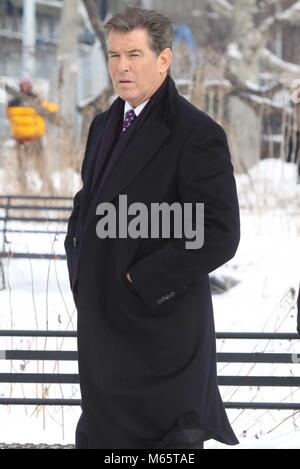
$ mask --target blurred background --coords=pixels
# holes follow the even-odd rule
[[[237,184],[241,211],[241,242],[235,258],[210,275],[217,333],[255,333],[255,337],[217,337],[218,353],[282,353],[281,362],[268,355],[269,362],[223,362],[218,364],[219,375],[296,378],[286,382],[234,381],[219,386],[232,424],[243,447],[300,447],[299,337],[296,328],[296,298],[300,280],[300,1],[292,0],[37,0],[0,0],[0,383],[0,443],[72,443],[79,412],[78,405],[65,405],[64,399],[80,399],[78,382],[37,383],[37,373],[78,373],[76,360],[43,359],[44,355],[14,355],[12,351],[76,351],[76,312],[69,285],[63,242],[74,195],[81,187],[80,172],[89,125],[95,114],[106,110],[115,98],[107,68],[103,23],[126,6],[139,6],[158,10],[172,19],[174,28],[174,57],[171,74],[180,93],[195,106],[206,112],[224,127],[228,137]],[[235,402],[260,404],[255,408],[233,407]],[[56,331],[56,335],[37,337],[37,331]],[[24,383],[21,374],[32,373],[31,381]],[[40,405],[48,398],[57,399],[52,405]],[[207,442],[206,448],[223,447],[215,442]],[[23,331],[23,335],[12,337],[10,330]],[[257,336],[267,333],[273,336]]]

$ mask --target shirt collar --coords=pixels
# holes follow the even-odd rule
[[[132,109],[134,110],[134,111],[137,117],[139,115],[147,103],[148,103],[149,99],[148,100],[140,104],[140,105],[133,109],[130,104],[126,101],[124,107],[124,119],[125,117],[126,112]]]

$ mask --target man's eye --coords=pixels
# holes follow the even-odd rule
[[[139,57],[139,54],[131,54],[130,57]]]
[[[114,58],[119,57],[118,55],[110,55],[110,58]]]

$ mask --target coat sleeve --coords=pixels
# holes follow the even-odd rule
[[[240,239],[240,224],[239,209],[236,186],[231,158],[226,135],[222,127],[212,120],[204,127],[198,128],[193,131],[185,144],[179,160],[177,173],[180,196],[180,203],[204,203],[204,242],[201,248],[195,249],[187,249],[185,243],[190,240],[184,237],[168,240],[164,246],[136,262],[129,270],[130,275],[137,293],[143,298],[150,308],[154,309],[166,299],[170,300],[185,291],[189,284],[200,279],[228,261],[235,255]],[[195,220],[193,215],[192,221],[194,229]]]
[[[75,235],[76,227],[77,222],[80,208],[82,192],[84,187],[80,187],[82,188],[75,194],[73,201],[73,207],[72,212],[68,221],[67,232],[64,243],[66,249],[69,242],[73,243],[73,236]],[[85,169],[87,165],[87,158],[91,144],[92,134],[95,123],[96,115],[91,123],[88,134],[84,158],[82,163],[81,172],[81,179],[83,184],[84,179]]]
[[[75,236],[77,224],[81,204],[81,200],[83,189],[83,184],[82,187],[75,195],[73,201],[73,207],[72,212],[69,218],[67,228],[67,232],[66,236],[64,240],[64,246],[66,254],[67,263],[70,285],[72,290],[72,278],[74,251],[73,237]],[[84,182],[84,177],[85,171],[87,164],[87,159],[89,154],[89,150],[91,145],[92,134],[95,122],[95,116],[90,126],[87,139],[84,158],[81,169],[81,175],[82,185]]]

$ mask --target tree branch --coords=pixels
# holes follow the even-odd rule
[[[262,48],[260,51],[260,58],[262,63],[264,67],[274,72],[281,73],[285,73],[288,75],[293,75],[298,78],[300,74],[300,66],[296,64],[285,61],[279,58],[272,52],[266,48]]]
[[[272,84],[264,86],[258,85],[248,80],[244,82],[228,67],[225,70],[225,76],[232,86],[233,92],[237,94],[242,93],[249,93],[256,96],[261,97],[272,97],[275,93],[283,88],[284,84],[281,79],[274,80]]]
[[[232,4],[227,0],[215,0],[211,2],[209,2],[209,4],[210,8],[216,13],[220,14],[223,17],[230,18],[233,16],[234,8]]]
[[[88,14],[89,19],[94,30],[101,44],[104,55],[106,61],[108,60],[108,56],[107,52],[105,36],[104,30],[103,23],[100,18],[97,10],[97,6],[95,0],[82,0]]]
[[[282,12],[278,13],[273,16],[270,16],[264,20],[258,28],[259,33],[264,33],[273,25],[277,23],[286,24],[294,26],[300,26],[300,1],[297,1],[294,5]]]

